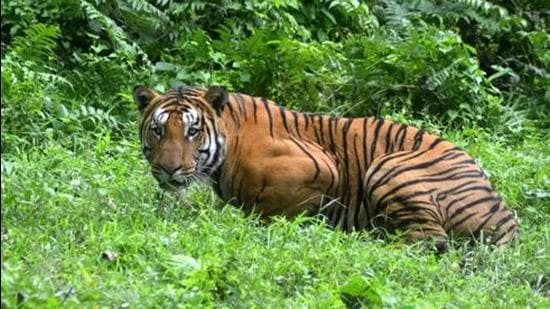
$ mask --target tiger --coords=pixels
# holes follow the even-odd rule
[[[485,174],[471,157],[459,147],[423,130],[381,118],[348,118],[292,111],[268,99],[239,93],[231,93],[221,86],[199,87],[179,87],[160,94],[144,86],[136,86],[132,94],[140,113],[139,132],[143,153],[161,189],[171,192],[180,192],[196,181],[206,180],[222,200],[269,221],[274,216],[282,216],[290,219],[299,215],[322,216],[330,227],[350,232],[381,228],[401,231],[402,238],[406,243],[429,242],[439,249],[446,249],[451,236],[478,237],[482,235],[494,245],[503,246],[518,238],[519,233],[517,220],[491,185]]]

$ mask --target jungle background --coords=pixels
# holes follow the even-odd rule
[[[145,0],[12,0],[1,2],[1,73],[2,307],[114,306],[123,307],[193,306],[247,307],[550,307],[550,131],[550,37],[548,30],[550,6],[546,0],[487,1],[483,0],[356,1],[352,0],[273,1],[231,0],[197,1]],[[343,116],[379,116],[423,128],[452,141],[473,155],[520,220],[521,243],[501,251],[481,243],[469,247],[457,242],[443,255],[400,243],[397,237],[383,240],[366,232],[347,234],[326,229],[320,219],[302,218],[289,222],[280,218],[268,226],[232,207],[226,207],[207,187],[198,185],[179,198],[160,193],[142,158],[137,133],[138,112],[130,96],[133,86],[144,83],[160,92],[182,85],[222,85],[232,91],[267,97],[291,109]]]

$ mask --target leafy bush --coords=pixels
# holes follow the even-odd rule
[[[480,124],[489,125],[497,116],[502,98],[497,89],[493,86],[480,68],[473,47],[463,43],[459,35],[449,30],[444,31],[433,27],[410,31],[404,37],[389,30],[384,34],[350,41],[346,49],[350,54],[349,58],[355,64],[350,82],[351,93],[362,100],[367,108],[359,109],[359,113],[389,113],[405,108],[414,118],[424,114],[439,115],[447,124],[468,125]]]
[[[129,94],[134,84],[143,83],[165,90],[174,86],[222,84],[232,90],[268,97],[295,109],[327,112],[340,115],[406,115],[417,120],[435,116],[445,126],[483,127],[515,134],[537,128],[548,129],[550,79],[547,70],[550,64],[549,39],[545,22],[547,13],[542,2],[516,3],[463,0],[450,3],[430,0],[401,1],[395,0],[374,1],[332,0],[305,2],[292,0],[259,2],[242,0],[190,1],[153,0],[109,1],[59,0],[45,3],[25,0],[2,2],[2,87],[8,91],[2,94],[3,109],[9,116],[2,120],[6,132],[17,132],[17,138],[28,141],[26,132],[38,142],[51,129],[55,136],[91,130],[118,130],[130,125],[136,117]]]
[[[47,65],[56,59],[54,51],[59,37],[59,31],[57,27],[40,24],[35,24],[26,29],[25,35],[17,38],[13,41],[11,51],[3,55],[2,64],[2,144],[8,147],[14,142],[35,144],[35,142],[27,140],[23,137],[36,138],[42,136],[50,121],[51,113],[56,111],[52,109],[58,87],[72,86],[67,80],[56,74],[55,68]],[[9,135],[3,134],[7,132],[11,133]],[[1,150],[6,152],[6,147]]]

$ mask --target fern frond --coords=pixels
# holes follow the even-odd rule
[[[58,26],[47,25],[38,23],[31,26],[25,30],[25,35],[15,39],[13,43],[13,52],[20,57],[29,61],[36,63],[47,63],[50,58],[55,57],[55,49],[57,45],[56,41],[60,36],[60,32]]]
[[[467,7],[477,9],[475,10],[480,11],[485,15],[491,15],[495,14],[499,18],[508,18],[508,13],[506,9],[498,5],[496,5],[488,1],[484,0],[455,0],[459,3],[463,4]]]
[[[87,17],[91,20],[98,22],[102,27],[116,47],[121,48],[127,53],[134,56],[138,54],[139,49],[135,43],[128,43],[132,41],[127,37],[127,36],[123,29],[117,25],[115,21],[114,21],[108,16],[99,11],[99,10],[87,1],[82,1],[81,5]]]
[[[127,0],[127,4],[123,5],[122,9],[126,14],[130,14],[134,20],[142,19],[136,23],[140,23],[144,26],[146,26],[155,30],[160,30],[167,27],[172,24],[171,18],[164,12],[158,8],[154,5],[144,0]]]
[[[152,4],[147,1],[143,0],[127,0],[128,3],[130,8],[136,11],[143,13],[152,15],[156,17],[165,22],[169,22],[170,21],[170,17],[162,11]]]
[[[460,20],[463,20],[469,23],[476,22],[482,27],[492,32],[498,32],[504,27],[501,27],[510,21],[510,17],[506,9],[498,5],[492,3],[486,0],[466,0],[444,1],[443,2],[431,0],[417,0],[410,2],[406,2],[402,6],[412,11],[420,12],[422,14],[436,18],[442,23],[444,19],[456,22]]]
[[[427,88],[432,91],[435,90],[440,87],[450,78],[452,73],[452,69],[458,64],[464,61],[464,59],[460,58],[458,59],[457,59],[452,63],[448,66],[439,71],[435,72],[427,79],[425,83]]]
[[[384,8],[383,10],[384,14],[384,18],[387,24],[392,28],[398,28],[396,29],[407,27],[411,25],[410,17],[411,13],[408,6],[397,2],[398,1],[387,0],[383,0]]]

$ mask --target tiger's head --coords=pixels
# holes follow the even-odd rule
[[[228,93],[221,87],[211,87],[207,89],[193,88],[179,88],[160,94],[144,86],[134,87],[133,96],[135,101],[142,116],[139,129],[143,153],[151,165],[152,173],[162,188],[169,191],[179,191],[185,188],[194,181],[201,179],[207,179],[222,165],[225,155],[225,138],[224,123],[221,117],[223,109],[228,102]]]

